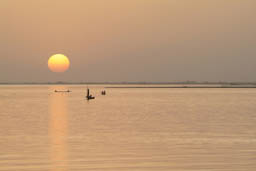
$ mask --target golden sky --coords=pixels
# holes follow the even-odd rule
[[[182,81],[186,80],[207,81],[256,81],[255,75],[256,71],[256,0],[250,0],[71,0],[0,0],[0,20],[1,24],[0,35],[0,82],[72,81]],[[71,64],[69,70],[64,73],[52,73],[47,66],[48,57],[57,53],[62,53],[68,56]]]

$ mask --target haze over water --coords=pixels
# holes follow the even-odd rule
[[[113,171],[196,171],[203,170],[226,171],[256,171],[256,113],[256,89],[117,89],[107,89],[107,96],[101,96],[100,92],[103,86],[90,86],[92,93],[97,99],[89,101],[85,100],[85,93],[86,87],[78,85],[52,86],[43,85],[33,86],[28,85],[12,86],[0,86],[0,149],[0,171],[83,171],[96,171],[100,170]],[[54,93],[54,89],[63,90],[70,89],[72,93]]]
[[[255,38],[256,32],[256,0],[121,0],[73,0],[0,0],[0,22],[1,26],[0,33],[0,83],[49,82],[63,81],[68,82],[170,82],[182,81],[239,82],[255,82],[256,62]],[[64,74],[54,74],[47,68],[47,60],[54,54],[65,54],[70,60],[70,69]]]

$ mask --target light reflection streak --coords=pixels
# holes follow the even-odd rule
[[[68,171],[67,167],[68,165],[67,161],[68,155],[67,150],[68,152],[67,145],[68,123],[67,96],[69,94],[63,93],[52,93],[50,94],[49,105],[49,126],[50,148],[51,169],[49,169],[53,171]],[[54,92],[55,89],[60,90],[65,90],[65,87],[57,86],[59,87],[55,87],[49,91]]]

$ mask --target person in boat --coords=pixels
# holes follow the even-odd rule
[[[106,95],[106,91],[104,89],[101,93],[102,95]]]
[[[91,99],[95,99],[95,97],[93,97],[90,93],[88,88],[87,90],[87,96],[86,97],[89,101]]]

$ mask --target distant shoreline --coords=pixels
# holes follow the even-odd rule
[[[206,89],[209,88],[207,89],[218,88],[256,88],[256,86],[172,86],[174,87],[167,86],[169,87],[163,86],[157,86],[159,87],[153,86],[146,86],[148,87],[142,86],[144,87],[140,86],[142,87],[138,86],[132,86],[126,87],[128,86],[120,87],[114,87],[110,86],[112,87],[104,87],[106,88],[110,88],[108,89],[115,88],[113,89],[117,88],[115,89],[130,88],[162,88],[177,89],[195,88],[202,88]]]
[[[201,88],[206,89],[206,88],[210,89],[217,88],[256,88],[256,82],[198,82],[188,81],[186,82],[45,82],[37,83],[33,82],[15,83],[0,83],[0,85],[105,85],[104,88],[110,89],[110,88],[114,89],[135,88],[141,88],[139,89],[146,88],[163,88],[176,89],[197,88]]]
[[[176,86],[177,88],[182,87],[184,88],[185,85],[196,85],[200,86],[204,85],[209,87],[209,85],[214,85],[213,87],[225,86],[229,87],[238,86],[243,86],[241,87],[248,86],[255,86],[256,88],[256,82],[202,82],[188,81],[186,82],[15,82],[11,83],[7,82],[0,82],[0,85],[88,85],[113,85],[175,85],[183,85],[181,86]],[[173,86],[170,87],[173,88]]]

